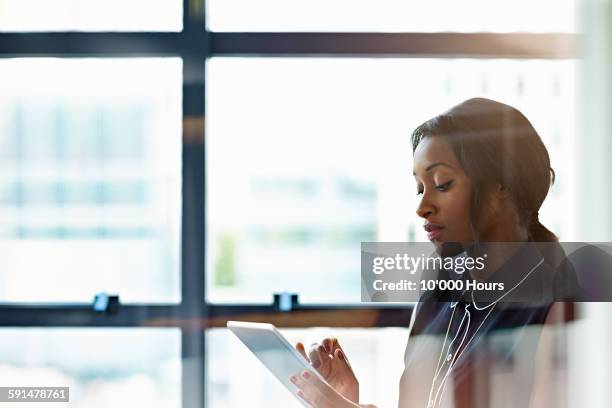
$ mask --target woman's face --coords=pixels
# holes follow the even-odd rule
[[[424,219],[424,227],[430,240],[438,247],[443,243],[448,242],[464,243],[473,241],[473,234],[470,225],[470,210],[471,182],[460,166],[451,148],[442,138],[433,136],[423,138],[414,153],[414,174],[417,185],[417,193],[422,198],[416,212],[418,216]]]

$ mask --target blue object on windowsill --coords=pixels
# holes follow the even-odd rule
[[[93,311],[100,313],[106,313],[111,314],[116,313],[119,307],[119,295],[110,295],[106,293],[99,293],[95,295],[93,303]]]
[[[274,303],[276,310],[283,312],[288,312],[292,311],[298,302],[298,294],[287,292],[282,292],[274,294]]]

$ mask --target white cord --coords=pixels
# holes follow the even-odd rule
[[[494,309],[497,303],[515,289],[522,283],[545,261],[543,257],[518,283],[505,293],[498,299],[485,307],[479,308],[474,299],[473,291],[471,292],[472,302],[475,309],[480,311],[492,307],[477,328],[463,349],[461,347],[469,331],[469,327],[471,320],[471,315],[468,309],[469,305],[466,305],[464,315],[456,332],[460,332],[466,316],[468,320],[464,335],[458,347],[459,353],[452,358],[449,364],[449,367],[445,375],[440,384],[433,400],[431,398],[435,384],[444,364],[442,362],[442,357],[445,353],[444,350],[456,308],[457,302],[452,302],[450,307],[453,309],[447,329],[436,369],[430,390],[428,402],[428,407],[434,407],[438,401],[438,397],[444,388],[448,377],[459,359],[465,352],[476,336],[479,331]],[[449,344],[448,350],[450,351],[456,339],[456,336]]]
[[[479,308],[475,303],[473,291],[471,292],[472,302],[474,306],[475,309],[479,310],[483,310],[497,303],[515,289],[530,276],[532,272],[536,269],[544,262],[544,258],[542,258],[520,281],[512,288],[506,292],[498,299],[492,303],[482,308]]]

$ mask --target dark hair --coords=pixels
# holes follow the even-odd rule
[[[424,138],[430,136],[442,137],[449,144],[463,169],[472,182],[471,213],[472,225],[483,204],[484,195],[491,186],[498,182],[508,190],[517,209],[521,220],[527,227],[530,241],[544,242],[557,241],[557,237],[539,222],[538,212],[555,178],[555,174],[551,166],[548,152],[537,132],[527,118],[518,110],[508,105],[485,98],[473,98],[459,104],[418,126],[411,135],[413,153]]]

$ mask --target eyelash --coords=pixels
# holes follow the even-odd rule
[[[448,191],[448,189],[452,184],[454,180],[450,180],[450,181],[444,183],[436,186],[435,187],[437,190],[443,192]],[[419,191],[418,190],[417,195],[422,195],[423,193],[423,191]]]

